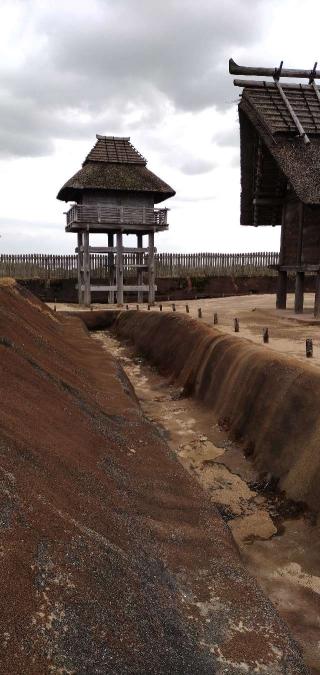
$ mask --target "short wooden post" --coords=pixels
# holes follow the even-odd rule
[[[139,311],[139,304],[136,305],[136,310]]]
[[[138,286],[142,286],[143,284],[143,269],[140,267],[138,267],[138,272],[137,276]],[[139,233],[138,235],[137,233],[137,247],[139,248],[143,248],[143,235]],[[137,298],[139,303],[143,303],[143,292],[142,290],[138,290]],[[137,264],[139,265],[143,264],[143,253],[138,253],[137,256]]]
[[[186,308],[186,313],[189,313],[189,306],[187,303]]]
[[[278,282],[276,302],[276,309],[286,309],[287,297],[287,271],[278,271]]]
[[[265,343],[269,343],[269,332],[267,327],[263,329],[263,342]]]
[[[214,325],[218,324],[218,315],[216,311],[214,314],[214,316],[213,321]]]
[[[128,304],[126,304],[126,305],[126,309],[128,312],[129,308]]]
[[[239,332],[240,330],[239,320],[240,319],[236,318],[234,320],[234,332]]]
[[[151,307],[149,303],[148,305],[148,311],[150,311],[150,307]]]
[[[123,237],[122,232],[117,232],[117,263],[116,267],[117,275],[117,305],[122,307],[123,303]]]
[[[295,297],[295,304],[294,309],[295,313],[302,313],[303,311],[304,297],[304,272],[297,272],[296,274]]]
[[[306,341],[306,356],[307,358],[311,358],[313,355],[313,343],[312,338],[307,338]]]
[[[159,306],[160,313],[161,312],[163,311],[163,307],[161,303]]]
[[[148,265],[149,287],[149,303],[153,306],[155,299],[155,274],[154,251],[154,231],[150,231],[148,235]]]
[[[315,286],[316,286],[315,291],[314,312],[314,317],[319,319],[320,315],[320,271],[318,271],[316,275]]]
[[[176,310],[176,308],[175,303],[172,303],[172,311],[175,312]]]
[[[198,318],[202,318],[202,309],[200,308],[198,308]]]
[[[90,276],[90,266],[89,243],[89,232],[84,230],[83,237],[83,257],[84,279],[84,306],[89,307],[91,303],[91,299]]]
[[[109,285],[114,287],[115,283],[115,275],[114,256],[114,252],[109,252],[108,255],[109,280]],[[108,247],[113,248],[114,246],[114,233],[108,233]],[[108,304],[114,304],[115,294],[113,290],[108,291]]]

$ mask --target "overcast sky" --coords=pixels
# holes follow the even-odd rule
[[[246,228],[239,225],[240,174],[239,169],[239,134],[237,112],[238,89],[234,88],[228,70],[228,58],[232,57],[241,64],[275,66],[283,59],[286,67],[311,68],[315,60],[320,60],[319,26],[320,20],[320,0],[260,0],[81,0],[0,0],[0,252],[72,252],[75,246],[74,235],[64,233],[64,212],[67,205],[56,200],[56,194],[63,183],[76,172],[95,141],[95,134],[128,135],[135,146],[148,160],[148,167],[171,185],[178,194],[166,204],[171,208],[169,231],[157,236],[157,250],[178,251],[216,251],[279,250],[279,228]]]

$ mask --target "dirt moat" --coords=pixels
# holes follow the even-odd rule
[[[209,484],[202,486],[193,473],[200,472],[190,433],[190,443],[182,442],[180,461],[157,422],[147,416],[121,364],[102,342],[90,336],[80,318],[59,316],[9,279],[0,283],[1,408],[0,413],[0,497],[1,632],[0,672],[21,675],[90,673],[182,675],[189,673],[299,675],[310,672],[298,645],[282,617],[243,563],[229,526],[226,503],[217,507],[208,492]],[[230,500],[229,510],[243,509],[255,487],[243,488],[242,500]],[[227,482],[223,463],[216,471],[221,483]],[[213,461],[215,449],[208,445],[206,460]],[[168,415],[174,414],[174,407],[166,400]]]

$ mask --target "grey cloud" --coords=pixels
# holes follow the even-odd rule
[[[231,104],[236,96],[227,69],[227,59],[240,48],[259,39],[259,17],[263,7],[271,0],[224,0],[223,4],[210,0],[167,0],[165,4],[156,0],[94,0],[90,3],[81,4],[66,3],[64,10],[60,3],[21,1],[21,32],[26,16],[31,27],[34,43],[25,57],[19,60],[19,65],[0,64],[1,87],[0,97],[1,155],[6,156],[33,156],[51,153],[54,138],[77,138],[90,136],[97,130],[121,134],[130,110],[141,111],[141,116],[132,126],[157,125],[161,121],[167,102],[177,110],[194,111],[211,106],[223,108]]]
[[[182,172],[188,175],[204,174],[212,170],[216,166],[216,162],[212,162],[199,158],[193,158],[188,160],[180,167]]]

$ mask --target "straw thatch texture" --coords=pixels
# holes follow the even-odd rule
[[[146,161],[138,151],[133,147],[128,139],[99,136],[97,142],[88,155],[81,170],[68,180],[58,193],[57,198],[64,201],[79,200],[84,190],[110,190],[152,193],[155,204],[174,195],[175,191],[157,176],[146,168]]]
[[[285,197],[287,189],[291,189],[303,203],[313,205],[320,204],[320,104],[313,89],[309,86],[288,88],[283,84],[283,89],[309,138],[310,144],[305,144],[300,136],[277,90],[273,88],[268,92],[268,87],[245,88],[239,106],[241,145],[241,225],[269,225],[281,224],[281,199]],[[268,205],[259,205],[254,209],[253,200],[257,198],[270,200]],[[261,142],[262,157],[258,158],[259,138]]]

